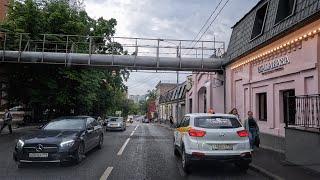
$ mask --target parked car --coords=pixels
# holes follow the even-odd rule
[[[145,118],[141,121],[144,123],[150,123],[150,120],[147,118]]]
[[[227,162],[234,163],[238,166],[240,170],[246,171],[252,161],[251,150],[248,136],[248,132],[244,128],[236,116],[225,114],[218,114],[197,113],[185,115],[183,119],[176,127],[174,131],[174,155],[181,155],[181,160],[183,169],[186,173],[190,172],[193,162],[200,161]]]
[[[107,124],[106,127],[106,131],[115,130],[120,130],[125,131],[126,129],[126,123],[122,117],[113,117],[115,118],[110,118],[110,119]]]
[[[18,162],[18,167],[22,167],[26,163],[40,162],[53,163],[61,163],[71,161],[78,163],[82,161],[88,151],[96,147],[101,148],[103,144],[103,129],[94,118],[87,116],[74,116],[72,117],[63,117],[53,120],[45,125],[38,131],[32,134],[20,137],[17,141],[13,155],[15,161]]]
[[[12,114],[14,123],[19,124],[26,123],[30,123],[33,119],[33,112],[31,108],[26,108],[20,105],[18,106],[16,106],[9,109],[10,113]],[[4,113],[5,112],[0,112],[0,118],[2,118]]]

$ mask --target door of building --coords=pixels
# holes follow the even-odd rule
[[[282,122],[287,123],[288,121],[288,124],[295,124],[295,120],[296,106],[295,100],[294,95],[295,97],[295,90],[293,89],[289,89],[291,90],[287,90],[283,91],[283,115],[284,121]]]

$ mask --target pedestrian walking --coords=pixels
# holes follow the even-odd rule
[[[240,120],[240,116],[239,116],[237,108],[234,108],[228,113],[234,115],[237,117],[238,117],[239,121]]]
[[[173,116],[171,116],[169,117],[170,127],[173,127],[173,122],[174,124],[173,120]]]
[[[12,133],[12,125],[11,127],[12,123],[12,115],[6,107],[5,112],[3,118],[3,125],[0,130],[0,134],[1,133],[3,129],[4,129],[7,125],[10,132],[11,135]]]
[[[253,113],[252,111],[248,111],[247,116],[248,114],[248,118],[244,120],[244,127],[249,133],[249,135],[250,145],[253,150],[254,146],[259,147],[260,142],[259,133],[259,129],[258,125],[256,121],[253,117]]]

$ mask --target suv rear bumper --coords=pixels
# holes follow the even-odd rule
[[[189,158],[192,161],[209,161],[224,162],[228,162],[232,163],[234,162],[251,163],[252,161],[252,157],[250,152],[249,152],[238,155],[205,155],[197,153],[190,154],[186,154],[188,159]]]

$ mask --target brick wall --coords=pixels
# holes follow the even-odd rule
[[[0,21],[3,21],[5,17],[7,12],[7,8],[8,2],[10,0],[0,0]]]

